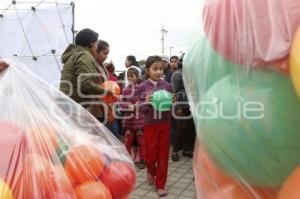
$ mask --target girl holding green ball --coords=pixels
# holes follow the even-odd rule
[[[168,193],[165,187],[167,179],[170,138],[170,132],[171,114],[170,107],[163,110],[158,107],[153,107],[154,103],[152,97],[154,98],[153,93],[156,91],[164,90],[169,92],[169,96],[172,91],[172,87],[169,83],[162,79],[163,73],[163,59],[159,56],[149,56],[146,62],[146,74],[148,75],[148,79],[143,83],[139,86],[138,90],[140,98],[140,104],[139,109],[142,114],[144,114],[144,129],[145,151],[145,160],[147,168],[147,177],[149,184],[155,183],[156,188],[158,193],[160,197],[166,196]],[[172,96],[171,98],[171,105],[172,103]]]

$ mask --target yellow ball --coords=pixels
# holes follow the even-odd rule
[[[300,96],[300,27],[299,27],[295,35],[290,54],[290,57],[289,61],[290,65],[290,69],[292,80],[298,96]]]
[[[9,187],[4,181],[0,179],[0,199],[13,199],[13,195]]]

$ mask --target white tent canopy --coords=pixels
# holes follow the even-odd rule
[[[4,58],[15,57],[24,63],[32,69],[32,71],[51,84],[57,86],[60,78],[62,66],[61,61],[61,55],[68,45],[74,41],[74,3],[72,2],[67,3],[47,2],[10,1],[6,1],[6,4],[1,1],[0,18],[0,57]]]

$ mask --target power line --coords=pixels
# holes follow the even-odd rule
[[[157,51],[157,52],[161,50],[161,49],[156,48],[156,49],[142,51],[132,52],[131,54],[135,55],[147,53],[150,52],[148,53],[152,52]],[[180,44],[172,45],[172,49],[174,49],[176,47],[181,47],[186,46],[189,44],[187,43],[182,43],[184,44]],[[113,57],[124,57],[128,55],[129,54],[123,54],[121,55],[117,55]]]

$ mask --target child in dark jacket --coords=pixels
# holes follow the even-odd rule
[[[125,146],[130,155],[131,154],[132,146],[135,139],[137,140],[138,148],[138,153],[140,157],[139,168],[144,170],[145,166],[144,157],[145,156],[144,143],[143,130],[144,120],[143,115],[139,113],[135,115],[136,111],[136,106],[139,98],[137,94],[137,85],[139,78],[139,71],[135,68],[129,68],[127,72],[127,77],[129,84],[126,88],[123,89],[122,94],[122,99],[121,108],[124,113],[123,126],[125,133]]]
[[[165,90],[171,93],[172,91],[172,87],[169,83],[162,79],[163,73],[163,61],[161,57],[157,56],[149,56],[146,62],[146,73],[148,74],[149,78],[138,87],[138,91],[140,96],[140,101],[139,110],[144,116],[144,128],[145,150],[145,160],[146,162],[148,182],[151,184],[155,183],[156,188],[158,193],[160,197],[166,196],[168,193],[165,187],[167,179],[168,167],[169,148],[170,142],[170,133],[171,111],[158,112],[157,110],[153,109],[152,105],[151,105],[152,93],[158,90]]]

